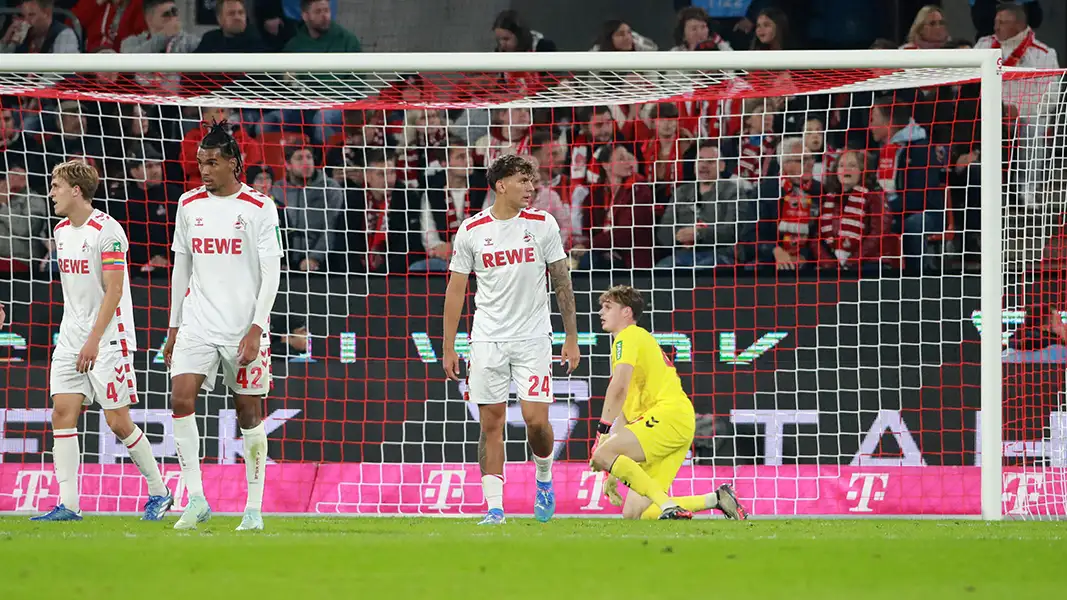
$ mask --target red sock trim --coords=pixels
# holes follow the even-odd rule
[[[491,474],[487,474],[490,476],[498,478],[502,481],[500,482],[504,482],[505,480],[503,475]]]
[[[54,438],[59,439],[77,437],[78,433],[74,433],[72,434],[60,434],[54,435]]]
[[[128,449],[132,449],[135,446],[140,442],[144,435],[143,430],[140,435],[135,442],[127,446]]]
[[[172,413],[172,418],[174,419],[178,419],[185,418],[191,416],[195,414],[195,410],[194,412],[184,414]]]

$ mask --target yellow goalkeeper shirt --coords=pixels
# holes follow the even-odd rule
[[[628,391],[623,407],[623,415],[627,422],[634,421],[654,406],[666,403],[678,403],[691,406],[691,401],[684,390],[675,368],[654,337],[645,329],[636,325],[630,325],[617,334],[612,350],[612,369],[621,364],[628,364],[634,368]]]

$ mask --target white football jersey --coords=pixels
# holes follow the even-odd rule
[[[462,222],[454,241],[450,270],[459,273],[476,275],[475,314],[470,339],[478,342],[519,340],[550,336],[552,332],[546,269],[547,265],[566,258],[558,224],[553,217],[544,211],[527,208],[510,220],[497,220],[488,208]]]
[[[251,327],[261,283],[260,260],[266,258],[277,260],[282,254],[277,206],[272,199],[243,184],[240,191],[230,196],[217,196],[200,187],[185,193],[179,200],[172,251],[192,255],[192,272],[189,287],[182,308],[182,327],[193,328],[202,339],[217,345],[237,345]]]
[[[96,321],[105,292],[103,281],[103,271],[121,269],[125,274],[121,299],[115,314],[101,339],[101,345],[125,341],[128,350],[136,350],[136,343],[129,275],[126,262],[129,243],[122,227],[116,220],[100,210],[94,210],[87,221],[79,227],[74,226],[68,217],[59,222],[53,231],[63,296],[63,313],[56,350],[79,352],[86,341]]]

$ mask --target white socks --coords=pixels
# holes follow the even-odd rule
[[[537,482],[552,482],[552,469],[553,459],[551,455],[543,458],[533,454],[533,460],[536,466],[536,472],[535,477]]]
[[[194,414],[173,418],[174,439],[184,484],[189,496],[203,496],[203,488],[200,463],[200,438]]]
[[[244,446],[244,454],[248,487],[248,492],[246,504],[246,510],[261,510],[265,479],[265,470],[267,454],[267,437],[262,423],[250,429],[241,429]]]
[[[496,509],[503,510],[503,495],[504,479],[502,475],[483,475],[482,480],[483,495],[487,504],[488,510]]]
[[[151,447],[142,430],[135,424],[132,433],[126,438],[121,440],[126,447],[132,460],[146,480],[148,485],[149,494],[153,496],[165,496],[169,493],[164,483],[157,463],[153,456]]]
[[[54,468],[58,482],[60,503],[70,510],[76,512],[80,512],[80,504],[78,490],[78,474],[80,462],[80,452],[77,428],[54,430],[54,439],[53,454]]]

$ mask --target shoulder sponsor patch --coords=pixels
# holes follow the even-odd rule
[[[615,344],[615,360],[621,360],[623,352],[623,340],[618,340]]]
[[[114,252],[121,252],[122,250],[122,245],[120,241],[114,241],[111,246],[111,251]]]

